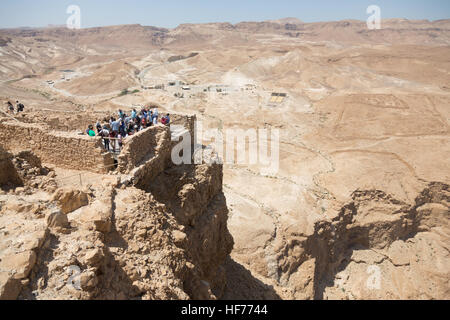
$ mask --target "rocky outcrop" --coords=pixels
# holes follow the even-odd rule
[[[46,189],[35,183],[5,195],[0,195],[0,230],[6,238],[0,249],[0,299],[216,299],[222,297],[226,285],[225,262],[233,246],[233,240],[227,228],[228,211],[222,189],[222,165],[193,165],[171,166],[169,159],[171,142],[168,128],[160,126],[155,129],[156,146],[154,155],[136,160],[137,168],[113,179],[102,179],[97,183],[86,186],[81,190],[74,188]],[[131,176],[135,178],[128,181],[137,184],[124,183]],[[55,181],[49,176],[49,181]]]
[[[233,240],[227,228],[228,212],[225,198],[222,192],[222,166],[217,164],[211,165],[204,164],[202,165],[189,165],[175,166],[166,170],[151,183],[148,190],[155,198],[159,202],[165,205],[169,213],[176,218],[177,222],[184,226],[185,240],[185,248],[191,258],[196,262],[199,269],[199,274],[206,286],[210,287],[216,297],[221,297],[226,283],[223,264],[233,248]]]
[[[0,185],[2,189],[9,190],[19,187],[18,191],[30,191],[29,187],[38,187],[44,189],[53,190],[57,186],[51,178],[50,170],[42,166],[40,159],[32,151],[28,150],[23,151],[13,154],[6,151],[0,147]]]
[[[225,271],[218,266],[223,263],[230,250],[229,242],[221,242],[220,235],[212,236],[212,232],[223,232],[221,224],[209,231],[205,230],[215,226],[225,209],[219,198],[207,208],[208,222],[202,223],[203,229],[195,232],[189,230],[168,213],[166,206],[156,201],[152,195],[136,188],[130,187],[125,189],[93,190],[93,202],[66,215],[56,209],[50,209],[42,216],[48,219],[31,219],[30,212],[18,212],[6,209],[2,213],[0,221],[5,227],[4,220],[21,221],[21,227],[14,229],[20,232],[33,229],[40,230],[39,237],[32,235],[25,239],[14,234],[10,234],[3,246],[4,251],[0,251],[1,291],[1,299],[190,299],[210,299],[216,297],[215,293],[223,291]],[[109,215],[99,214],[95,220],[85,218],[92,213],[104,206],[108,207],[103,211]],[[58,203],[49,196],[45,201],[47,207],[58,208]],[[220,245],[228,246],[228,250],[217,250]],[[60,225],[62,215],[66,219],[64,224]],[[15,251],[11,248],[22,248],[23,251]],[[212,281],[212,277],[217,277],[217,281]]]
[[[87,205],[89,202],[88,194],[80,190],[76,190],[71,188],[65,188],[63,189],[58,189],[53,196],[52,200],[57,202],[63,213],[67,214]]]
[[[12,161],[13,157],[10,153],[6,152],[3,148],[0,147],[0,187],[6,189],[13,188],[17,186],[22,186],[23,182],[14,166]]]
[[[125,184],[129,183],[151,194],[183,228],[182,232],[178,231],[174,233],[176,243],[180,244],[186,251],[194,266],[193,271],[202,282],[186,283],[186,291],[191,296],[199,297],[198,292],[203,292],[201,299],[221,297],[226,284],[224,262],[232,250],[233,240],[227,228],[228,212],[225,198],[222,192],[223,169],[221,165],[186,165],[174,166],[170,160],[171,149],[175,144],[170,142],[170,133],[168,127],[156,126],[139,133],[130,140],[119,158],[119,170],[127,174]],[[193,133],[195,117],[174,117],[174,123],[184,126],[189,133]],[[141,150],[136,154],[136,144]]]
[[[18,197],[10,195],[11,196],[0,196],[0,236],[2,241],[0,241],[0,299],[16,299],[22,289],[22,287],[28,283],[30,274],[36,263],[39,251],[49,234],[49,230],[45,219],[43,219],[42,211],[45,206],[45,201],[38,203],[34,197],[28,196],[18,198]]]
[[[450,261],[447,238],[450,233],[449,217],[450,213],[450,186],[442,183],[431,183],[417,196],[414,203],[405,203],[379,190],[355,191],[352,196],[352,200],[328,218],[317,221],[310,232],[295,232],[295,228],[283,229],[283,234],[277,235],[273,243],[277,268],[275,277],[278,284],[288,289],[287,297],[298,299],[380,299],[388,297],[392,299],[443,299],[449,295],[448,284],[439,280],[449,276],[447,265]],[[429,282],[434,282],[434,287],[430,289]],[[425,248],[422,243],[428,243]]]

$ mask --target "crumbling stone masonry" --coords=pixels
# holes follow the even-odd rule
[[[43,124],[32,124],[12,121],[4,118],[0,120],[0,146],[9,151],[29,149],[33,151],[44,163],[52,164],[62,168],[95,172],[100,173],[105,173],[114,168],[114,160],[111,154],[105,152],[102,146],[101,138],[97,137],[94,138],[70,132],[51,131]]]
[[[23,184],[11,160],[13,155],[5,151],[0,145],[0,187],[7,186],[19,186]]]

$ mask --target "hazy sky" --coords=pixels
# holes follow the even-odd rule
[[[69,16],[66,11],[69,5],[78,5],[81,9],[81,27],[88,27],[123,24],[140,24],[171,28],[183,23],[226,22],[236,23],[242,21],[258,21],[291,17],[295,17],[306,22],[350,19],[367,20],[366,8],[370,5],[378,5],[381,9],[381,19],[390,18],[425,19],[434,20],[450,18],[450,0],[275,0],[271,1],[263,0],[151,0],[18,0],[0,0],[0,28],[26,26],[37,27],[50,25],[61,25],[65,24]]]

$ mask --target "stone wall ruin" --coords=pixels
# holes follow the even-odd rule
[[[112,169],[114,165],[114,161],[112,155],[104,151],[100,138],[81,135],[71,132],[51,131],[43,124],[36,124],[26,123],[5,119],[0,119],[0,146],[10,151],[29,149],[33,151],[43,162],[67,169],[82,170],[100,173],[105,173]]]

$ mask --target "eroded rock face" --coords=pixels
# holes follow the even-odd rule
[[[201,279],[196,276],[196,266],[188,261],[187,255],[183,248],[183,232],[173,218],[168,217],[163,211],[164,207],[152,200],[151,196],[138,189],[130,188],[117,192],[95,192],[96,199],[90,206],[77,210],[82,213],[89,209],[95,211],[99,208],[99,203],[111,202],[110,211],[114,216],[109,218],[110,228],[97,228],[97,224],[79,218],[75,212],[68,216],[55,209],[47,214],[47,219],[32,217],[32,213],[3,210],[0,219],[4,234],[0,254],[1,282],[0,293],[2,299],[153,299],[186,299],[190,297],[185,291],[186,282],[193,288],[202,288]],[[193,293],[195,298],[210,298],[207,288]],[[48,195],[47,206],[57,205]],[[62,226],[58,217],[66,217]],[[29,230],[36,230],[33,234]]]
[[[267,265],[258,269],[264,276],[272,280],[277,292],[285,299],[447,299],[450,292],[447,280],[450,276],[448,266],[450,262],[448,236],[450,232],[450,186],[443,183],[430,183],[416,197],[413,203],[407,203],[379,190],[354,191],[351,201],[327,216],[312,223],[313,228],[306,228],[282,219],[279,220],[277,232],[268,242],[272,248],[263,255]]]
[[[21,285],[20,281],[10,276],[8,272],[0,272],[0,300],[12,300],[16,299],[19,294],[21,289]]]
[[[212,292],[215,297],[222,296],[226,283],[226,276],[223,264],[230,253],[234,242],[227,228],[228,210],[225,197],[222,192],[222,167],[218,165],[189,165],[175,166],[166,170],[157,177],[147,190],[154,196],[156,200],[164,205],[169,213],[184,227],[183,231],[186,236],[183,241],[184,247],[189,255],[196,263],[198,275],[203,281],[203,286]],[[199,289],[192,288],[191,293]]]
[[[18,186],[23,186],[23,182],[15,168],[12,161],[13,157],[10,153],[6,152],[3,148],[0,147],[0,185],[3,189],[7,189],[14,188]]]
[[[53,196],[53,201],[56,201],[64,214],[67,214],[87,205],[89,202],[88,194],[86,192],[74,189],[68,188],[58,189]]]
[[[227,208],[225,199],[221,191],[222,167],[201,165],[169,168],[152,180],[156,184],[161,183],[161,189],[145,191],[131,186],[120,185],[121,177],[115,179],[117,183],[100,183],[81,190],[64,187],[55,191],[30,187],[29,194],[22,191],[0,196],[0,230],[2,237],[0,249],[0,299],[217,299],[223,294],[226,283],[224,263],[232,248],[233,242],[227,228]],[[158,191],[165,193],[163,197]]]
[[[40,198],[41,203],[36,205],[36,198],[32,196],[20,196],[21,201],[15,198],[20,197],[12,194],[8,196],[0,196],[0,259],[0,299],[16,299],[21,291],[23,284],[27,282],[32,270],[36,265],[38,254],[49,234],[49,230],[44,213],[33,209],[40,206],[45,207],[48,203],[44,197]],[[15,208],[20,208],[20,211],[16,211]]]
[[[28,283],[30,275],[36,264],[39,251],[49,234],[49,227],[59,227],[68,222],[65,216],[53,214],[50,209],[53,204],[49,201],[49,195],[45,192],[38,192],[33,186],[39,186],[50,191],[56,184],[52,178],[47,175],[49,171],[41,166],[40,159],[29,151],[24,151],[14,154],[7,153],[0,149],[0,184],[10,191],[6,196],[3,192],[0,196],[0,299],[16,299],[24,286]]]
[[[50,212],[48,216],[47,217],[47,223],[48,227],[52,228],[63,229],[69,226],[69,222],[66,214],[57,209]]]
[[[51,192],[56,189],[56,184],[49,174],[51,171],[47,168],[43,167],[39,158],[30,150],[21,151],[13,154],[6,151],[0,146],[0,190],[12,190],[18,188],[20,192],[30,193],[32,188],[36,188],[45,189]]]

